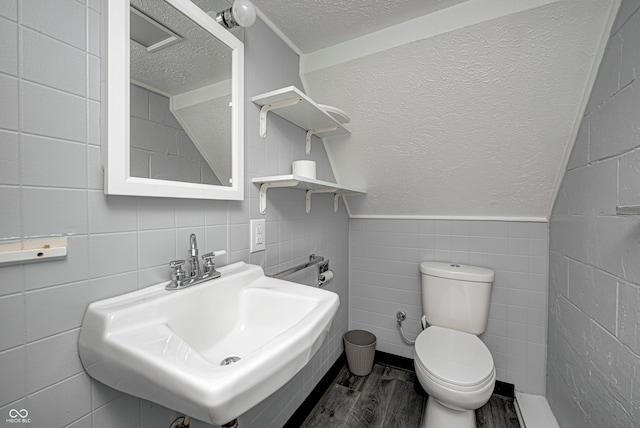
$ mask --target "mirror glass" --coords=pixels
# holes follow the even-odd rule
[[[162,0],[132,0],[130,12],[130,147],[131,153],[130,176],[216,185],[230,185],[231,173],[231,49],[219,40]]]
[[[122,111],[126,110],[124,142],[117,140],[113,132],[108,133],[107,193],[217,199],[242,199],[242,86],[243,44],[202,10],[211,2],[200,1],[198,5],[187,0],[131,0],[128,10],[117,9],[119,13],[125,12],[130,29],[123,54],[129,70],[120,83],[114,80],[112,75],[117,58],[113,58],[114,49],[108,49],[108,123],[110,131],[117,111],[111,110],[115,101],[111,95],[114,86],[125,82],[127,95]],[[113,10],[108,10],[108,43],[117,47],[114,22],[117,18]],[[229,7],[228,3],[217,1],[219,7]],[[116,158],[116,152],[122,155],[122,161]],[[120,170],[114,164],[123,162]]]

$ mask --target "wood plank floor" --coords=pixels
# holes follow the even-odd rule
[[[322,428],[384,428],[388,427],[419,428],[423,409],[426,398],[414,391],[414,372],[375,363],[371,375],[361,377],[352,375],[346,366],[342,368],[334,381],[308,416],[302,427],[309,428],[315,427]],[[478,428],[520,428],[512,399],[494,395],[486,405],[476,411],[476,415]]]

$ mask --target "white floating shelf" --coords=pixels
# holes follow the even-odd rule
[[[291,174],[287,175],[258,177],[252,179],[253,183],[260,185],[260,213],[265,215],[267,206],[266,201],[267,190],[271,188],[290,188],[306,190],[306,212],[310,214],[311,204],[311,196],[316,193],[334,193],[334,212],[337,212],[339,197],[366,194],[366,190],[342,186],[334,183],[313,179]]]
[[[339,121],[324,108],[315,102],[295,86],[287,87],[252,97],[254,103],[262,107],[260,113],[260,134],[262,138],[266,138],[266,125],[267,113],[270,111],[307,131],[306,143],[308,155],[310,152],[310,144],[312,135],[317,135],[322,138],[327,138],[351,134],[347,126]]]
[[[44,238],[0,245],[0,265],[25,263],[55,259],[66,257],[67,253],[67,237],[54,237],[52,238]]]

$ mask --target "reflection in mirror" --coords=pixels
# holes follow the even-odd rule
[[[130,30],[130,176],[142,178],[228,186],[232,185],[232,126],[231,97],[232,49],[178,11],[163,0],[131,0]]]
[[[131,114],[130,127],[131,143],[130,176],[205,184],[221,185],[221,181],[213,171],[192,140],[170,109],[170,98],[131,83],[130,95],[131,103]]]

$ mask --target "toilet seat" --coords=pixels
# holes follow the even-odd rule
[[[467,333],[437,326],[430,326],[417,337],[415,345],[415,365],[431,380],[453,390],[468,391],[479,389],[489,382],[493,382],[495,371],[494,362],[490,352],[486,346],[477,336]]]

